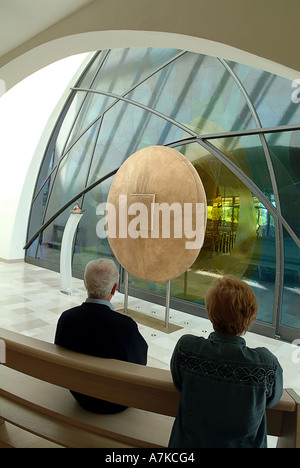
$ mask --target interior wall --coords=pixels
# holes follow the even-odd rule
[[[70,90],[78,78],[78,74],[82,71],[81,64],[85,63],[86,55],[77,55],[46,67],[18,84],[0,98],[0,126],[1,130],[0,149],[1,166],[0,181],[1,217],[0,242],[0,259],[13,260],[24,258],[24,250],[30,206],[37,176],[47,143],[58,116],[65,102]]]

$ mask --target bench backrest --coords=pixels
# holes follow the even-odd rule
[[[170,371],[109,359],[97,358],[76,353],[62,348],[56,345],[8,331],[0,328],[0,338],[5,344],[5,365],[20,372],[68,389],[131,407],[170,416],[176,416],[180,394],[174,387]],[[281,436],[285,446],[300,446],[300,397],[291,389],[286,388],[280,401],[274,408],[267,410],[268,435]]]
[[[120,404],[170,416],[176,416],[180,394],[174,387],[170,372],[166,370],[153,368],[111,359],[98,358],[84,355],[67,350],[56,345],[33,338],[28,337],[0,328],[0,339],[4,340],[6,359],[5,365],[26,374],[65,388]]]

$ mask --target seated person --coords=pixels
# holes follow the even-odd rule
[[[207,339],[190,335],[186,335],[180,338],[171,357],[171,369],[174,385],[181,392],[179,408],[173,427],[168,447],[177,448],[261,448],[267,446],[266,416],[266,407],[271,407],[278,403],[283,392],[282,369],[276,357],[265,348],[249,349],[241,335],[245,333],[256,317],[258,308],[256,297],[252,289],[244,282],[229,275],[214,281],[206,295],[206,308],[214,329]]]
[[[81,305],[65,311],[58,320],[55,338],[55,344],[76,352],[98,357],[115,359],[143,365],[147,365],[147,357],[148,345],[140,333],[134,320],[115,311],[110,301],[116,290],[119,277],[118,271],[113,260],[99,259],[88,263],[85,270],[84,281],[88,296],[85,302]],[[126,407],[72,391],[72,395],[84,409],[97,413],[115,413],[126,409]]]

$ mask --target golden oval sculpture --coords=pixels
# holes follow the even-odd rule
[[[112,250],[119,263],[131,274],[140,279],[152,282],[161,283],[177,277],[186,271],[193,264],[199,253],[203,244],[206,226],[207,212],[206,195],[200,178],[194,167],[182,154],[175,150],[164,146],[151,146],[138,151],[128,158],[122,165],[116,174],[109,191],[106,207],[106,221],[107,237]]]

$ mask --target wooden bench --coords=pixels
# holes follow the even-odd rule
[[[91,447],[119,448],[130,447],[159,448],[167,446],[179,400],[179,394],[173,385],[171,375],[169,371],[108,359],[96,358],[72,352],[51,344],[2,329],[0,329],[0,339],[4,340],[6,355],[4,364],[0,366],[0,419],[64,447]],[[300,447],[300,398],[294,391],[286,389],[280,402],[272,410],[267,410],[268,434],[279,437],[278,447]],[[87,412],[80,407],[70,394],[69,389],[128,406],[124,412],[112,415],[98,415]]]

